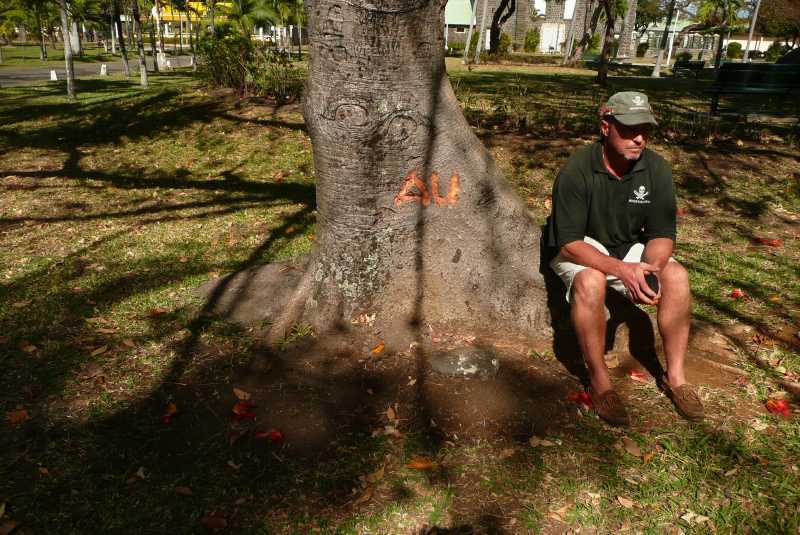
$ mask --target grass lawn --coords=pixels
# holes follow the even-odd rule
[[[697,323],[690,361],[710,416],[703,425],[683,422],[648,378],[629,375],[637,365],[622,351],[614,374],[635,421],[629,430],[611,430],[567,396],[580,386],[554,357],[549,341],[497,340],[502,372],[492,381],[457,381],[422,376],[414,353],[371,353],[378,338],[320,348],[309,329],[299,325],[278,352],[264,347],[251,330],[202,313],[194,288],[224,273],[295,258],[311,250],[315,229],[314,173],[311,146],[298,109],[206,90],[186,72],[152,76],[149,91],[123,79],[80,80],[78,103],[66,103],[62,84],[0,89],[0,461],[0,528],[16,523],[18,533],[101,533],[200,533],[224,528],[233,533],[429,533],[642,532],[653,533],[718,532],[795,533],[800,527],[800,434],[794,402],[779,386],[800,378],[800,142],[797,124],[755,124],[702,117],[707,101],[698,82],[614,76],[608,91],[593,86],[592,72],[548,67],[482,67],[471,72],[448,60],[452,79],[467,117],[534,215],[544,221],[554,175],[573,149],[594,139],[594,108],[610,90],[633,88],[648,90],[662,120],[652,146],[672,162],[679,198],[678,259],[690,269]],[[791,401],[789,417],[768,414],[764,402],[781,398]]]

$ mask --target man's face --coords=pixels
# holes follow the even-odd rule
[[[605,138],[605,144],[606,150],[616,154],[629,161],[634,161],[638,160],[645,148],[650,135],[650,124],[647,123],[638,125],[627,126],[614,119],[612,116],[601,120],[600,126],[601,131]]]

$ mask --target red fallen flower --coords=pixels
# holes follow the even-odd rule
[[[593,408],[593,404],[587,392],[582,391],[580,392],[570,392],[568,395],[568,400],[578,403],[589,409]]]
[[[174,416],[177,412],[177,408],[175,403],[170,402],[165,409],[165,410],[161,417],[161,422],[165,424],[171,423],[172,416]]]
[[[232,410],[234,414],[234,419],[238,421],[245,419],[255,418],[256,414],[250,410],[256,405],[245,401],[239,401],[234,405]]]
[[[676,210],[676,214],[678,217],[682,217],[687,215],[688,213],[688,211],[684,208],[679,208]]]
[[[765,245],[771,247],[778,247],[782,245],[782,240],[778,239],[773,239],[761,237],[754,238],[754,242],[761,245]]]
[[[271,442],[275,443],[283,441],[283,436],[282,432],[278,430],[273,428],[268,430],[255,433],[255,438],[260,439],[267,439]]]
[[[745,292],[738,288],[734,288],[731,292],[730,297],[734,299],[738,299],[743,298],[746,296]]]
[[[649,382],[647,375],[643,372],[635,369],[628,370],[629,377],[634,380],[640,382]]]
[[[769,412],[776,414],[780,414],[783,416],[788,417],[791,415],[791,411],[790,406],[787,400],[783,399],[771,399],[766,402],[766,407]]]

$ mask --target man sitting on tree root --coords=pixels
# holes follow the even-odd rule
[[[599,416],[612,425],[628,425],[629,418],[622,401],[614,389],[604,360],[606,323],[605,299],[608,286],[638,304],[657,305],[657,322],[664,344],[667,372],[662,387],[681,415],[690,420],[702,420],[703,406],[695,389],[686,382],[684,364],[689,335],[691,299],[687,271],[671,257],[676,236],[676,202],[670,165],[647,146],[651,125],[657,125],[646,95],[638,92],[622,92],[613,95],[600,110],[601,140],[577,151],[561,169],[553,188],[551,217],[548,227],[548,244],[560,251],[550,265],[566,285],[571,318],[590,376],[589,395]]]

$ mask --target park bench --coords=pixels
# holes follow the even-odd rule
[[[784,108],[783,103],[784,99],[792,93],[796,95],[800,94],[800,65],[737,63],[725,63],[719,69],[716,80],[707,91],[712,94],[711,107],[711,114],[716,116],[719,106],[719,97],[723,95],[779,96],[779,111],[792,113]]]
[[[700,73],[702,72],[705,67],[705,60],[677,60],[673,66],[672,72],[674,77],[676,77],[679,71],[686,71],[693,72],[696,78],[698,78]]]

